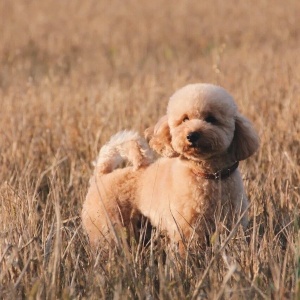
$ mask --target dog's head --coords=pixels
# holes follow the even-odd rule
[[[155,126],[146,130],[145,134],[151,147],[161,155],[171,157],[182,156],[190,160],[199,161],[206,160],[226,153],[232,155],[232,159],[237,161],[245,159],[253,154],[257,150],[259,143],[259,139],[250,122],[237,111],[236,105],[232,97],[227,91],[220,87],[209,84],[192,84],[184,87],[177,91],[170,99],[167,110],[167,115],[161,118]]]

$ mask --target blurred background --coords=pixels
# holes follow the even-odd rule
[[[124,128],[134,128],[141,131],[163,114],[169,97],[179,87],[192,82],[210,82],[222,85],[234,95],[241,109],[246,111],[259,127],[268,123],[274,124],[287,117],[286,112],[276,119],[270,107],[280,98],[282,109],[290,109],[290,103],[300,100],[293,97],[299,93],[299,27],[297,22],[300,6],[296,0],[289,0],[284,3],[280,0],[247,2],[243,1],[180,1],[176,4],[171,1],[125,1],[47,1],[11,1],[3,0],[0,4],[0,94],[3,107],[1,114],[1,128],[10,131],[14,131],[12,116],[17,120],[20,113],[25,123],[28,119],[37,132],[43,126],[51,131],[50,136],[56,129],[63,139],[69,139],[77,134],[90,135],[97,141],[96,130],[105,140],[114,131]],[[259,120],[256,112],[264,113],[264,120]],[[78,147],[91,141],[83,140]],[[19,133],[10,132],[9,136]],[[97,142],[93,151],[99,146]]]

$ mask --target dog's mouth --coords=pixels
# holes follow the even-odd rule
[[[185,148],[187,148],[183,150],[192,151],[200,154],[203,153],[209,153],[213,151],[213,146],[210,142],[205,140],[204,138],[199,135],[197,139],[189,139],[187,138],[188,143]]]
[[[212,152],[213,150],[213,149],[212,145],[204,143],[199,142],[197,143],[190,143],[185,146],[183,150],[183,152],[185,152],[191,155],[192,154],[198,156],[202,154],[208,154]]]
[[[209,156],[214,155],[215,150],[217,149],[214,140],[206,137],[205,133],[198,131],[188,131],[183,138],[182,135],[174,133],[174,139],[172,139],[172,145],[175,151],[184,157],[194,160],[201,160]]]

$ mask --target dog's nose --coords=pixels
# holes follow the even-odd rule
[[[196,132],[190,132],[187,136],[187,140],[193,145],[197,142],[200,137],[200,133]]]

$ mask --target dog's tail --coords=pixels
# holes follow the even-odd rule
[[[143,166],[147,166],[153,162],[153,153],[148,144],[147,141],[136,132],[130,131],[125,130],[117,133],[101,148],[96,162],[95,163],[95,171],[98,174],[106,174],[111,172],[119,166],[126,161],[130,162],[135,170]]]

